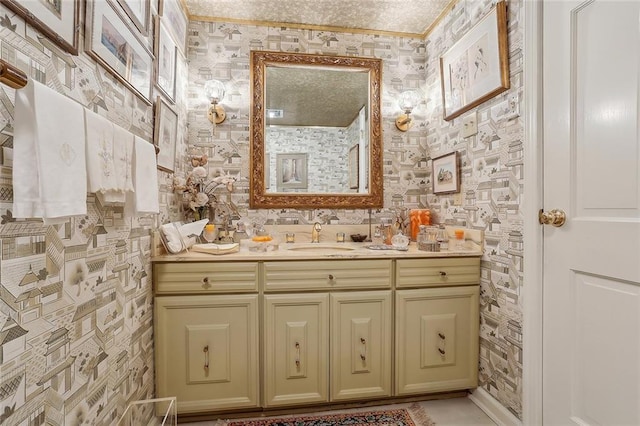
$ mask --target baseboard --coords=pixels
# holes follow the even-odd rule
[[[503,406],[485,390],[482,388],[477,388],[468,394],[468,398],[484,412],[499,426],[522,426],[522,421],[519,419],[512,413]]]

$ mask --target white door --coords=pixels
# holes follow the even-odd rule
[[[640,109],[640,1],[585,1],[566,0],[543,2],[544,166],[544,210],[561,209],[566,212],[567,221],[562,227],[544,226],[543,318],[543,419],[545,425],[640,425]]]

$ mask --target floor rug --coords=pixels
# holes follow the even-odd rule
[[[224,423],[227,426],[337,426],[341,425],[358,426],[434,426],[434,424],[419,404],[412,404],[409,408],[389,409],[371,409],[364,411],[356,411],[336,413],[328,413],[321,415],[310,415],[275,417],[266,417],[258,419],[238,420],[228,421]]]

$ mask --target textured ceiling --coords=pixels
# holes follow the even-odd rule
[[[457,0],[182,0],[186,6],[191,20],[207,20],[261,24],[265,25],[286,23],[304,27],[334,27],[338,29],[350,29],[383,33],[400,33],[412,35],[424,35],[437,20],[441,13]]]

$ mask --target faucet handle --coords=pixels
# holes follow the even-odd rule
[[[320,231],[322,230],[322,226],[319,222],[315,222],[313,226],[312,231],[311,242],[314,243],[319,243],[320,235]]]

